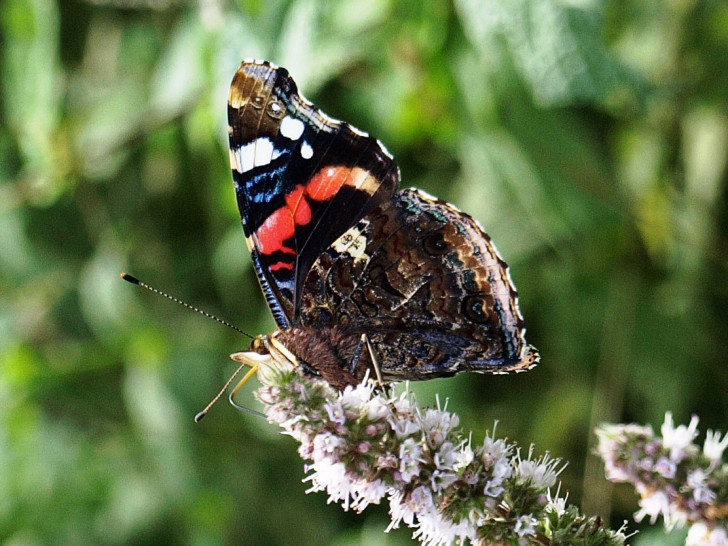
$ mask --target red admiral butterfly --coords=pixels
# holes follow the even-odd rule
[[[369,369],[385,381],[427,379],[454,375],[462,371],[505,373],[530,369],[540,360],[537,351],[525,343],[523,322],[507,266],[477,222],[454,207],[413,188],[399,191],[400,172],[392,156],[378,140],[346,123],[332,119],[300,95],[288,71],[267,62],[242,62],[231,83],[228,106],[230,157],[236,195],[245,236],[260,283],[279,330],[254,339],[251,349],[259,355],[300,366],[303,371],[320,376],[336,388],[359,383]]]

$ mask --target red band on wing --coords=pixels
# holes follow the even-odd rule
[[[340,166],[327,166],[316,173],[309,181],[306,186],[306,194],[316,201],[325,201],[331,199],[347,181],[351,173],[351,168]]]
[[[295,255],[295,251],[283,243],[294,236],[296,225],[306,225],[311,221],[312,211],[304,195],[304,187],[300,185],[284,197],[287,205],[274,211],[263,223],[256,232],[259,250],[262,254],[269,255],[279,251]],[[294,265],[280,262],[270,268],[274,271],[282,268],[292,269]]]
[[[287,262],[282,262],[280,261],[270,266],[269,269],[274,272],[283,269],[292,271],[294,267],[293,263]]]
[[[292,213],[288,207],[281,207],[272,213],[257,230],[255,234],[257,238],[258,246],[260,253],[268,255],[278,251],[290,254],[295,254],[294,250],[284,245],[283,242],[293,236],[295,231],[295,226]]]
[[[296,226],[306,225],[312,221],[312,210],[307,198],[320,202],[332,200],[344,185],[352,187],[361,191],[374,192],[378,183],[369,172],[358,167],[351,168],[343,166],[327,166],[318,171],[305,185],[298,185],[284,197],[286,205],[274,211],[261,225],[256,232],[258,250],[263,254],[268,255],[278,252],[295,255],[295,250],[285,245],[284,241],[294,237]],[[285,262],[278,262],[270,268],[274,271],[281,269],[293,269],[293,265]]]
[[[287,207],[291,210],[295,225],[306,225],[311,221],[312,213],[310,207],[303,194],[304,190],[303,185],[299,185],[285,197]]]

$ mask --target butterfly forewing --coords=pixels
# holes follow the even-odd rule
[[[234,76],[228,102],[230,157],[237,198],[246,238],[263,291],[276,320],[281,329],[295,325],[300,294],[297,290],[319,254],[370,210],[391,198],[399,183],[399,171],[393,159],[376,139],[328,117],[299,94],[296,85],[285,70],[264,62],[243,62]]]

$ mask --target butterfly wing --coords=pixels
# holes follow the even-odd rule
[[[296,325],[300,295],[298,290],[318,255],[371,210],[389,200],[399,185],[399,170],[392,157],[377,140],[347,124],[330,118],[299,94],[295,83],[286,70],[265,62],[242,62],[233,79],[228,102],[230,158],[237,200],[247,244],[252,256],[255,270],[269,306],[280,329]]]
[[[329,247],[315,263],[305,281],[301,309],[301,325],[314,330],[333,325],[354,339],[365,333],[371,342],[383,376],[386,380],[421,379],[452,375],[460,371],[503,373],[528,369],[538,363],[538,353],[525,343],[525,332],[515,289],[510,279],[507,266],[484,231],[470,216],[417,190],[404,190],[362,219]]]

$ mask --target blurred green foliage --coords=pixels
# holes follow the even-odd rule
[[[591,453],[593,425],[603,420],[660,423],[667,409],[685,423],[696,412],[704,428],[728,429],[728,370],[725,355],[728,315],[728,4],[719,0],[621,1],[496,0],[338,1],[291,0],[181,3],[168,0],[5,0],[0,6],[0,408],[0,541],[12,545],[99,543],[273,544],[409,544],[409,530],[383,535],[387,510],[372,508],[360,516],[344,513],[321,494],[306,496],[302,465],[293,443],[264,422],[220,404],[199,426],[191,418],[215,394],[233,367],[226,355],[248,345],[238,334],[118,280],[122,269],[257,334],[274,328],[250,266],[235,206],[226,152],[226,94],[230,79],[242,58],[266,58],[288,68],[306,94],[327,112],[379,137],[398,158],[405,182],[456,203],[484,223],[511,266],[532,342],[542,351],[542,365],[527,374],[504,377],[470,375],[415,385],[422,404],[433,404],[437,392],[477,435],[498,420],[498,433],[571,461],[563,476],[572,501],[619,524],[637,508],[629,488],[611,490]],[[666,543],[660,530],[642,533],[635,544]]]

